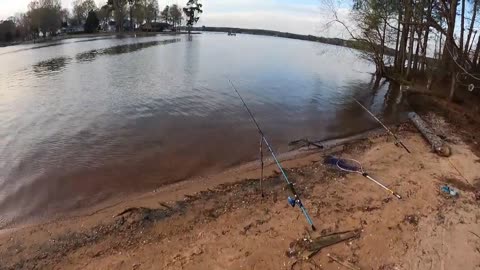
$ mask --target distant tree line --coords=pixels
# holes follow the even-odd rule
[[[18,14],[0,22],[0,43],[7,43],[18,41],[33,40],[55,36],[64,32],[83,32],[92,33],[100,30],[121,32],[126,31],[138,31],[144,27],[150,29],[152,24],[162,21],[174,30],[181,26],[185,16],[186,26],[193,26],[198,20],[198,14],[202,12],[201,7],[197,0],[189,0],[184,9],[177,5],[167,6],[160,12],[157,0],[108,0],[105,5],[98,8],[94,0],[75,0],[71,10],[61,7],[61,0],[34,0],[29,3],[27,12]]]
[[[352,48],[361,49],[363,45],[355,41],[337,38],[331,38],[308,35],[297,34],[293,33],[276,31],[272,30],[258,29],[234,28],[230,27],[209,27],[204,26],[200,27],[192,27],[192,30],[198,31],[217,32],[234,33],[245,34],[258,35],[278,37],[285,38],[301,40],[317,42],[334,45]],[[386,48],[388,54],[394,56],[394,50]]]

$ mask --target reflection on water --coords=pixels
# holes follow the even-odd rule
[[[243,35],[233,38],[220,34],[194,35],[190,42],[186,37],[172,39],[164,37],[98,40],[91,42],[72,42],[51,48],[23,51],[0,56],[0,62],[15,58],[15,65],[0,66],[0,75],[13,79],[0,81],[0,215],[7,221],[62,214],[109,199],[115,199],[129,193],[148,191],[162,185],[187,178],[216,172],[227,167],[257,158],[257,133],[242,105],[228,83],[227,77],[235,82],[275,149],[280,152],[288,150],[288,142],[297,138],[325,139],[346,135],[376,127],[377,123],[353,101],[353,96],[389,123],[398,120],[403,110],[394,86],[382,81],[378,89],[373,89],[372,66],[349,49],[309,42],[267,37]],[[34,72],[22,72],[33,68]]]
[[[71,58],[67,57],[56,57],[58,58],[49,59],[51,60],[42,61],[34,65],[33,66],[33,70],[36,74],[38,76],[43,76],[50,75],[57,72],[62,71],[71,60]]]
[[[172,44],[181,40],[177,38],[175,39],[164,40],[158,41],[142,42],[126,44],[99,49],[96,49],[80,53],[77,54],[75,58],[79,62],[87,62],[95,60],[98,56],[105,55],[116,55],[130,53],[154,46]],[[57,57],[47,60],[41,61],[33,65],[33,70],[38,77],[52,75],[64,70],[66,66],[73,60],[69,57]]]
[[[76,56],[76,60],[81,62],[86,61],[84,62],[92,61],[94,60],[99,53],[100,52],[96,50],[92,50],[90,51],[89,51],[77,54]]]
[[[115,55],[129,53],[154,46],[171,44],[180,41],[181,39],[177,38],[173,39],[158,41],[143,42],[128,44],[120,45],[98,50],[93,50],[77,54],[75,59],[80,62],[93,61],[97,56],[106,55]]]
[[[41,49],[65,45],[69,43],[82,43],[94,41],[98,41],[116,39],[123,39],[136,38],[136,35],[133,36],[128,34],[129,35],[110,35],[102,37],[88,38],[71,39],[67,38],[63,40],[57,41],[51,41],[43,43],[36,44],[24,45],[4,47],[4,48],[0,47],[4,51],[0,51],[0,56],[3,55],[16,53],[24,51],[36,50]],[[140,36],[143,37],[155,37],[157,34],[147,34],[145,33]],[[21,48],[15,48],[19,46]]]

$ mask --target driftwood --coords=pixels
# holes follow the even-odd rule
[[[409,118],[415,126],[423,136],[430,144],[434,152],[441,156],[447,157],[451,155],[451,150],[449,146],[439,137],[438,137],[425,121],[423,121],[419,115],[414,112],[410,112],[408,115]]]

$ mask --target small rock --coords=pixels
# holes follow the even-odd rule
[[[202,254],[203,252],[203,250],[198,247],[196,247],[192,250],[191,255],[191,256],[198,255]]]

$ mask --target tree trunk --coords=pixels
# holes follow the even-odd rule
[[[443,36],[440,32],[439,45],[438,54],[438,58],[439,60],[443,58],[441,57],[443,57],[441,52],[442,48],[442,38]]]
[[[418,29],[417,34],[417,41],[415,53],[414,58],[413,69],[414,71],[418,71],[418,65],[419,55],[419,51],[421,42],[421,31],[422,30]]]
[[[467,0],[461,0],[462,2],[461,18],[460,37],[460,47],[459,45],[460,50],[459,54],[460,56],[463,55],[464,49],[467,46],[464,46],[464,35],[465,27],[464,29],[465,17],[465,1]],[[459,60],[462,61],[462,59]]]
[[[474,42],[477,32],[478,31],[474,31],[474,34],[469,46],[468,51],[467,59],[470,59],[469,55],[473,47]]]
[[[376,74],[374,83],[372,87],[373,90],[377,90],[379,88],[382,77],[383,76],[377,75]]]
[[[380,59],[382,67],[382,76],[384,72],[384,59],[385,43],[386,35],[387,21],[388,20],[384,19],[384,23],[382,33],[380,53]]]
[[[449,97],[449,101],[453,101],[455,93],[456,85],[456,73],[454,72],[452,72],[451,77],[451,83]]]
[[[455,28],[456,14],[457,0],[451,0],[450,9],[450,14],[448,19],[447,17],[447,33],[445,42],[445,46],[443,54],[445,59],[448,61],[449,60],[453,60],[452,55],[450,55],[454,53],[454,32]]]
[[[477,41],[477,46],[475,50],[474,56],[472,61],[475,68],[477,67],[478,60],[479,56],[480,48],[480,35]]]
[[[400,57],[399,63],[400,67],[400,71],[402,75],[404,74],[406,55],[407,44],[408,40],[409,28],[409,23],[411,19],[411,12],[410,14],[411,6],[411,0],[406,0],[405,3],[405,16],[404,20],[408,23],[402,25],[402,32],[400,46]]]
[[[449,98],[452,102],[456,87],[456,63],[453,57],[454,52],[455,48],[454,33],[456,16],[457,0],[452,0],[450,7],[450,16],[447,21],[448,26],[447,30],[447,34],[446,38],[444,56],[446,67],[449,67],[451,74],[451,85]]]
[[[473,7],[472,16],[470,26],[467,37],[466,44],[466,49],[464,53],[464,58],[468,59],[469,57],[470,48],[469,47],[471,42],[470,42],[475,22],[477,10],[477,4],[478,0],[474,0]],[[472,43],[473,45],[473,40]],[[474,41],[474,38],[473,39]]]
[[[394,60],[394,65],[397,69],[398,65],[399,52],[400,36],[400,32],[402,17],[402,12],[401,5],[399,5],[398,14],[397,32],[396,37],[396,42]]]
[[[116,29],[117,32],[123,32],[123,20],[124,16],[123,11],[120,11],[120,9],[119,0],[113,0],[114,16],[115,17]]]
[[[427,56],[426,56],[428,41],[429,31],[429,27],[427,27],[425,31],[425,32],[422,49],[422,58],[421,71],[424,72],[427,64]]]
[[[423,42],[422,51],[422,58],[421,71],[424,72],[427,64],[427,58],[426,54],[427,52],[428,40],[430,29],[430,28],[428,25],[425,30],[424,38]],[[430,0],[428,5],[427,16],[430,16],[431,12],[432,12],[434,0]]]
[[[408,57],[407,68],[406,77],[408,78],[410,76],[411,68],[413,57],[413,51],[415,35],[414,28],[412,25],[410,31],[410,36],[408,52]]]

